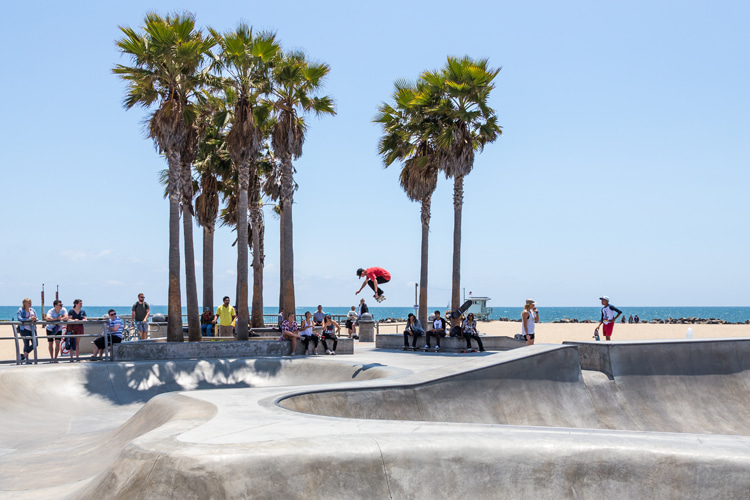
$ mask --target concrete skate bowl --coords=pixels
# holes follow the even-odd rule
[[[256,388],[369,380],[404,373],[378,364],[364,365],[331,359],[242,359],[238,360],[183,360],[170,362],[108,363],[89,363],[71,366],[63,365],[9,367],[0,372],[0,461],[0,495],[28,491],[43,481],[37,495],[43,498],[55,498],[78,489],[111,464],[127,445],[152,431],[165,432],[183,431],[209,421],[217,413],[214,405],[185,396],[167,393],[216,389]],[[44,486],[55,487],[46,493]]]
[[[505,356],[497,363],[451,374],[433,373],[431,379],[388,386],[310,392],[286,398],[277,403],[284,408],[300,412],[346,418],[489,424],[705,434],[750,435],[750,339],[705,341],[628,343],[580,343],[528,355],[524,349],[495,356]]]

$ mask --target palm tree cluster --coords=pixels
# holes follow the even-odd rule
[[[419,306],[418,317],[424,325],[427,318],[428,242],[432,195],[437,185],[438,172],[442,172],[454,181],[454,221],[451,308],[455,310],[460,306],[460,278],[461,226],[464,178],[473,168],[475,152],[482,151],[486,144],[493,142],[503,133],[495,112],[488,104],[489,96],[494,86],[493,82],[500,70],[489,68],[487,59],[458,58],[448,57],[446,65],[441,70],[423,72],[415,83],[402,80],[396,81],[391,102],[382,104],[374,121],[380,123],[384,132],[379,142],[378,151],[387,167],[396,162],[401,162],[400,183],[410,200],[420,202],[422,231]]]
[[[249,249],[253,254],[253,273],[252,326],[263,326],[263,194],[277,201],[281,218],[281,307],[294,312],[292,209],[294,187],[292,161],[301,157],[306,129],[305,114],[334,115],[334,104],[330,97],[317,95],[330,68],[326,64],[309,61],[303,51],[284,52],[273,33],[255,31],[244,23],[224,34],[210,27],[204,31],[196,27],[195,17],[189,13],[162,16],[149,12],[140,31],[127,27],[120,28],[124,35],[116,44],[122,53],[130,58],[131,65],[116,65],[112,71],[127,83],[124,108],[140,106],[150,111],[147,121],[148,136],[167,160],[166,189],[170,209],[169,238],[168,341],[183,341],[180,286],[179,217],[183,218],[189,341],[201,339],[192,232],[194,216],[203,230],[203,306],[213,309],[213,237],[217,222],[234,227],[237,233],[237,339],[247,340],[250,320],[248,280],[249,272]],[[221,210],[221,198],[227,202]]]

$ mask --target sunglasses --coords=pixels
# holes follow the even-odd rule
[[[109,314],[110,317],[113,317],[117,315],[114,313]]]

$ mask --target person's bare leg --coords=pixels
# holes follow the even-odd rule
[[[49,354],[52,361],[54,361],[53,352],[53,344],[52,342],[48,342],[48,344]]]

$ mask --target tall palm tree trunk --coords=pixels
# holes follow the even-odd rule
[[[421,216],[422,233],[421,238],[421,252],[420,281],[418,311],[419,320],[422,325],[426,325],[428,314],[427,314],[428,266],[429,228],[431,213],[431,194],[422,199]]]
[[[453,243],[452,280],[451,307],[452,310],[456,310],[461,305],[460,288],[461,243],[461,226],[463,198],[463,187],[464,175],[457,175],[454,179],[454,220]]]
[[[264,327],[263,308],[263,283],[264,249],[263,243],[264,231],[264,223],[263,219],[262,206],[260,202],[260,183],[257,174],[253,180],[253,202],[251,203],[250,214],[252,227],[253,269],[253,291],[251,323],[253,327]]]
[[[213,288],[213,275],[214,253],[214,244],[215,226],[203,225],[203,309],[207,308],[213,312],[213,297],[214,293]]]
[[[284,154],[281,159],[282,166],[280,199],[281,203],[281,218],[280,281],[280,288],[281,302],[285,315],[296,312],[294,281],[293,229],[292,207],[293,203],[293,180],[291,154]]]
[[[237,303],[237,318],[235,330],[238,340],[249,340],[249,334],[248,328],[249,320],[248,297],[248,277],[249,273],[248,262],[248,192],[250,173],[250,161],[241,163],[239,170],[239,199],[237,209],[237,230],[238,238],[237,245],[238,249],[237,282],[238,288]]]
[[[187,309],[188,339],[192,342],[201,342],[200,317],[198,302],[197,284],[195,265],[193,229],[193,217],[189,210],[183,209],[183,219],[185,258],[186,287]]]
[[[185,157],[181,156],[181,175],[180,185],[182,196],[182,210],[184,237],[186,289],[188,333],[188,339],[192,342],[201,341],[200,318],[198,303],[197,282],[196,277],[194,247],[193,215],[192,206],[193,191],[191,175],[191,164],[185,161]]]
[[[169,271],[168,296],[168,317],[167,340],[171,342],[180,342],[184,341],[182,328],[181,305],[180,274],[180,203],[181,199],[180,186],[180,156],[178,152],[170,151],[167,155],[169,168],[168,185],[170,215],[169,220],[169,261],[168,265]]]

